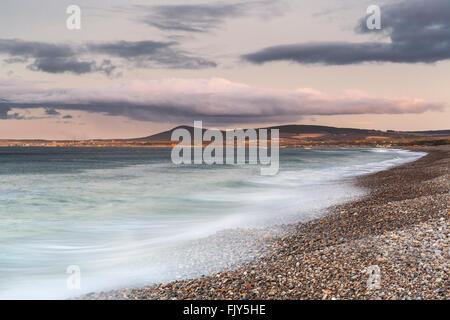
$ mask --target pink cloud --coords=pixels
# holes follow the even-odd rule
[[[413,97],[404,97],[390,98],[374,97],[364,92],[356,90],[348,90],[338,95],[331,95],[309,88],[301,88],[294,90],[266,89],[254,87],[220,78],[209,79],[170,79],[143,81],[137,80],[102,88],[64,88],[44,89],[37,83],[10,83],[0,80],[0,98],[8,102],[0,102],[0,108],[19,108],[52,107],[58,110],[67,109],[126,116],[135,120],[171,122],[183,122],[195,120],[203,120],[211,125],[216,124],[284,122],[292,122],[300,119],[306,115],[373,114],[393,114],[422,113],[428,111],[442,111],[445,105]]]

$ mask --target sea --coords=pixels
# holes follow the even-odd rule
[[[275,176],[261,176],[259,165],[176,165],[171,162],[171,148],[92,148],[0,147],[0,299],[66,299],[90,292],[142,286],[179,279],[195,277],[229,268],[250,258],[257,248],[252,245],[251,235],[259,235],[258,230],[314,219],[324,215],[327,207],[346,202],[365,195],[369,191],[355,186],[354,177],[388,169],[421,158],[425,153],[394,149],[373,148],[325,149],[280,149],[280,171]],[[261,246],[261,241],[255,241],[255,246]]]

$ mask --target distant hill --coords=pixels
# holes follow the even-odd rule
[[[409,132],[396,131],[390,130],[386,131],[366,129],[344,128],[340,128],[327,126],[307,125],[282,125],[263,128],[264,129],[279,129],[280,137],[280,146],[287,147],[308,147],[313,146],[317,147],[336,146],[415,146],[450,144],[450,130],[413,131]],[[77,146],[90,147],[170,147],[178,142],[171,141],[172,132],[177,129],[184,129],[188,130],[193,138],[195,129],[191,126],[179,126],[172,129],[146,137],[131,139],[106,139],[84,140],[67,140],[51,141],[43,140],[0,140],[0,146],[16,146],[29,147],[36,146],[59,147]],[[268,138],[270,138],[270,130],[268,130]],[[203,132],[208,129],[204,128]]]
[[[354,133],[369,133],[377,132],[377,130],[366,129],[346,128],[342,128],[326,126],[314,125],[283,125],[279,126],[267,127],[267,129],[279,129],[281,133],[328,133],[333,134]]]
[[[169,141],[171,140],[172,132],[178,129],[185,129],[189,131],[192,137],[194,136],[194,127],[190,126],[179,126],[166,131],[160,133],[145,137],[132,139],[128,139],[128,140],[133,141]],[[207,129],[203,128],[202,133],[204,133]]]
[[[427,131],[408,131],[408,133],[418,134],[420,135],[437,136],[450,136],[450,130],[431,130]]]
[[[263,129],[269,129],[269,135],[270,133],[270,129],[279,129],[280,133],[280,138],[285,139],[308,140],[355,140],[362,139],[405,138],[437,136],[450,136],[450,130],[424,131],[416,131],[406,132],[389,130],[385,131],[369,129],[343,128],[314,125],[281,125],[277,126],[267,127]],[[133,139],[128,139],[131,141],[171,141],[172,132],[177,129],[187,129],[193,138],[194,127],[190,126],[179,126],[172,129],[156,134],[150,136]],[[203,132],[208,129],[203,128]]]

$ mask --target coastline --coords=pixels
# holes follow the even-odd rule
[[[298,223],[288,226],[289,231],[271,239],[270,250],[264,255],[230,271],[225,271],[194,279],[180,280],[141,288],[123,289],[83,295],[80,299],[450,299],[448,257],[449,232],[448,223],[450,145],[437,147],[419,148],[418,151],[427,151],[427,155],[413,162],[376,173],[356,178],[356,185],[370,190],[368,195],[360,199],[330,208],[324,217],[304,223]],[[368,275],[367,269],[376,266],[380,271],[380,288],[369,288],[367,284]]]

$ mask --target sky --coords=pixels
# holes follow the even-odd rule
[[[0,8],[0,139],[78,139],[143,137],[179,125],[192,125],[194,120],[202,120],[205,127],[226,128],[256,127],[280,124],[307,124],[387,130],[432,130],[449,129],[450,107],[450,0],[343,0],[339,1],[295,0],[200,1],[46,0],[39,1],[1,0]],[[69,29],[66,22],[71,16],[66,9],[73,4],[80,8],[80,29]],[[366,11],[371,4],[380,7],[380,29],[369,29],[366,21],[374,16]]]

